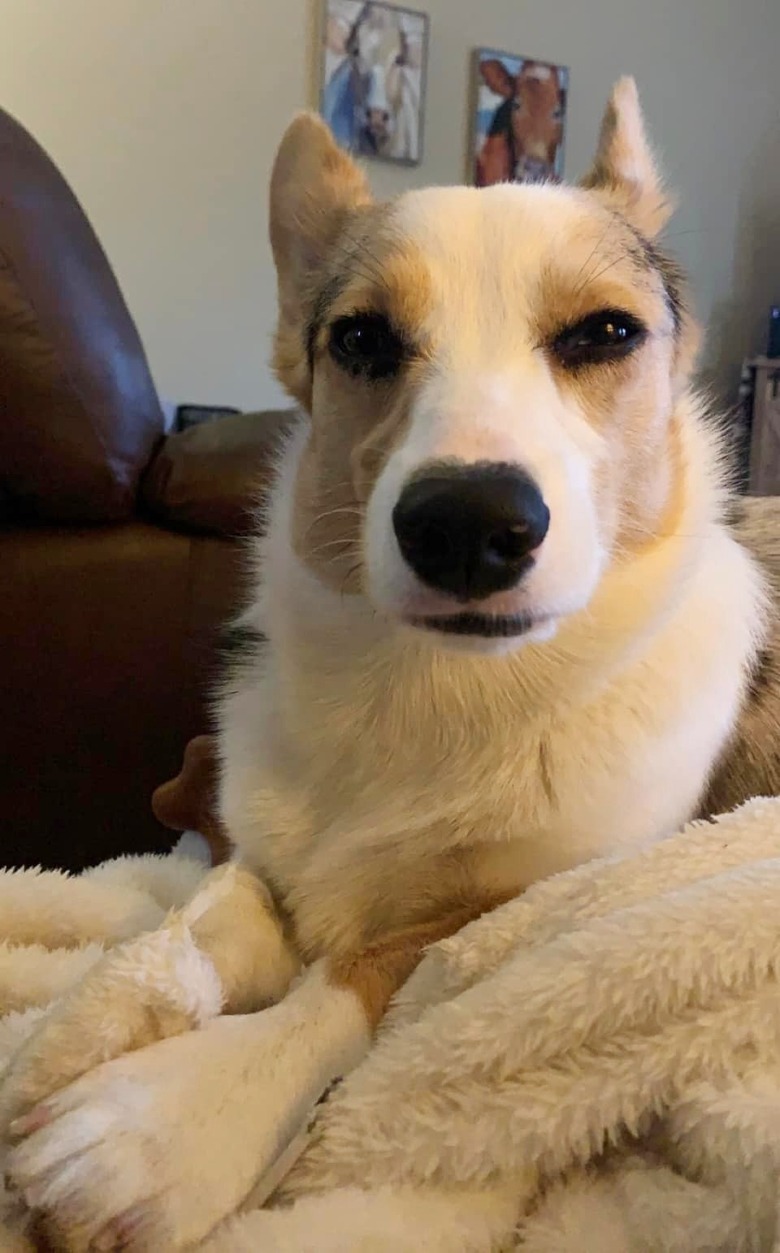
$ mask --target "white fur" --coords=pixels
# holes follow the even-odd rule
[[[30,1208],[55,1209],[74,1218],[68,1227],[69,1247],[75,1251],[93,1247],[90,1242],[104,1240],[108,1249],[129,1238],[149,1249],[178,1248],[205,1236],[218,1220],[244,1202],[260,1175],[306,1122],[317,1099],[333,1079],[354,1067],[368,1049],[369,1035],[362,1008],[354,994],[329,987],[317,965],[278,1006],[261,1014],[219,1018],[198,1031],[176,1036],[99,1066],[46,1102],[47,1124],[25,1139],[7,1160],[15,1185]],[[179,971],[181,996],[198,983],[184,970]]]
[[[554,641],[503,658],[457,657],[403,631],[360,596],[341,596],[324,588],[290,551],[289,511],[296,466],[307,432],[303,426],[287,450],[264,544],[264,588],[249,617],[270,635],[271,652],[227,699],[224,709],[224,815],[244,858],[284,892],[294,892],[298,930],[307,945],[368,921],[367,907],[380,922],[388,875],[395,884],[395,917],[404,888],[467,839],[475,881],[487,887],[512,882],[520,889],[538,878],[625,844],[635,844],[672,831],[691,814],[709,768],[732,728],[744,688],[745,668],[760,635],[761,583],[751,561],[720,526],[712,453],[694,406],[686,414],[687,504],[675,533],[631,562],[607,571],[587,608],[562,624]],[[544,743],[556,803],[547,794],[538,764]]]
[[[609,448],[572,393],[560,390],[533,336],[533,295],[557,241],[575,236],[584,205],[582,193],[553,187],[435,189],[404,196],[393,211],[392,227],[428,258],[437,283],[429,330],[439,352],[410,394],[410,422],[368,498],[362,545],[366,580],[360,595],[330,590],[292,549],[299,461],[313,436],[304,420],[286,448],[259,557],[263,583],[245,618],[268,636],[268,648],[227,696],[222,706],[223,815],[243,858],[273,884],[293,914],[304,952],[316,954],[361,943],[362,937],[419,919],[418,893],[431,905],[430,885],[441,882],[443,903],[456,849],[461,873],[477,893],[519,891],[539,878],[615,848],[661,837],[688,819],[738,715],[749,667],[763,633],[761,577],[721,523],[723,495],[717,448],[694,396],[673,396],[671,318],[660,288],[642,291],[653,326],[653,422],[674,422],[680,459],[682,508],[650,545],[629,559],[602,550],[596,518],[594,477]],[[438,639],[404,625],[410,612],[441,612],[441,599],[420,587],[401,559],[390,518],[404,482],[430,460],[447,458],[517,462],[535,476],[551,510],[551,531],[519,588],[493,598],[487,608],[538,615],[540,627],[525,640],[489,644],[488,655],[457,655]],[[614,279],[613,300],[633,299],[625,276]]]

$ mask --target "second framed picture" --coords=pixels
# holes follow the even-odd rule
[[[324,27],[321,104],[321,113],[341,145],[357,155],[414,165],[422,158],[425,84],[428,43],[428,15],[403,7],[360,0],[324,0]]]
[[[569,74],[566,67],[493,50],[479,49],[474,54],[472,95],[475,111],[472,129],[471,170],[472,181],[479,187],[509,181],[516,182],[560,181],[563,174],[566,111]]]

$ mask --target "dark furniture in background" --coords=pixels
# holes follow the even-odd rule
[[[176,838],[153,819],[149,800],[154,787],[177,773],[187,740],[208,727],[208,693],[216,668],[218,629],[241,601],[240,536],[245,530],[287,413],[231,416],[166,438],[161,409],[138,334],[106,257],[77,200],[46,154],[20,125],[0,110],[0,812],[0,864],[81,867],[121,853],[167,850]]]
[[[752,495],[780,495],[780,358],[758,357],[747,364],[752,376],[751,383],[750,444],[748,492]]]

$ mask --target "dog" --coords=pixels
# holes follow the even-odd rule
[[[168,1039],[164,1018],[147,1013],[135,1042],[158,1041],[99,1066],[41,1103],[17,1100],[9,1178],[70,1249],[176,1249],[199,1241],[248,1197],[332,1081],[360,1063],[389,1004],[428,946],[545,877],[619,849],[664,838],[715,798],[731,802],[778,775],[774,614],[767,577],[733,532],[720,437],[690,384],[697,337],[679,273],[656,242],[671,210],[647,142],[634,81],[623,79],[610,98],[592,170],[580,185],[458,187],[409,192],[387,206],[374,203],[362,173],[314,115],[299,115],[282,139],[271,181],[271,237],[280,290],[275,372],[304,413],[283,450],[258,557],[258,593],[239,624],[245,647],[220,701],[221,818],[237,850],[237,865],[218,871],[214,917],[187,916],[204,981],[218,973],[233,1015]],[[252,927],[245,902],[267,885]],[[145,973],[134,992],[141,1006],[152,993]],[[72,994],[88,1010],[89,980]],[[82,1018],[77,1047],[91,1057]],[[764,513],[758,531],[778,534]]]
[[[557,181],[556,162],[563,140],[563,122],[566,95],[557,67],[531,61],[524,62],[518,74],[514,77],[499,58],[480,60],[480,74],[488,88],[504,100],[495,111],[488,134],[476,158],[476,182],[479,187],[507,181],[538,182]]]

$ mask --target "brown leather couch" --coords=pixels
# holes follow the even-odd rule
[[[0,692],[0,863],[80,868],[119,853],[168,850],[175,837],[156,822],[149,807],[152,789],[178,771],[187,739],[209,727],[208,698],[218,665],[218,631],[241,599],[241,536],[246,530],[286,413],[237,415],[165,438],[163,415],[138,334],[99,242],[72,192],[45,153],[16,121],[0,111]]]

